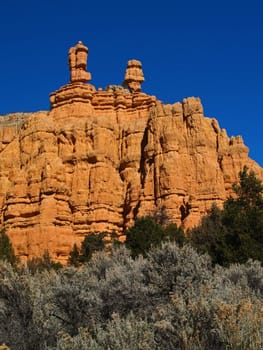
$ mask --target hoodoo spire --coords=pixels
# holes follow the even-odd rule
[[[80,41],[79,41],[76,46],[70,48],[69,51],[68,55],[68,59],[70,74],[70,82],[73,83],[77,82],[77,83],[81,82],[85,83],[91,80],[91,73],[87,72],[87,68],[88,48]]]
[[[128,61],[126,72],[125,74],[124,83],[132,93],[135,92],[140,92],[141,90],[141,83],[144,82],[144,77],[142,69],[142,63],[139,61],[134,59]]]

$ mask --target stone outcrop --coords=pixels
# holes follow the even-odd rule
[[[142,92],[137,88],[110,85],[106,90],[96,89],[93,85],[84,83],[91,79],[86,70],[87,50],[83,44],[79,44],[70,51],[71,82],[50,95],[51,111],[28,114],[13,127],[10,123],[12,116],[1,117],[0,128],[0,212],[1,226],[5,228],[13,243],[17,254],[24,260],[41,255],[48,249],[53,259],[65,263],[74,243],[79,244],[89,232],[114,231],[123,239],[125,230],[133,223],[136,217],[153,213],[163,206],[171,220],[188,227],[195,225],[209,210],[213,201],[220,206],[230,193],[233,182],[238,181],[238,173],[245,165],[254,170],[257,176],[263,180],[263,169],[248,157],[248,149],[244,144],[241,137],[229,137],[214,118],[205,118],[200,98],[191,97],[173,104],[163,104],[157,99]],[[126,74],[125,80],[133,81],[133,75]],[[142,75],[133,73],[140,78],[134,82],[141,83]]]
[[[142,69],[142,65],[140,61],[136,60],[129,60],[128,62],[124,80],[124,86],[127,86],[130,92],[140,92],[141,90],[141,85],[143,81],[144,83],[144,77]]]
[[[91,80],[91,75],[87,70],[87,65],[88,49],[80,40],[77,45],[74,47],[70,48],[68,56],[69,61],[70,77],[70,82],[73,83],[83,82],[87,82]]]

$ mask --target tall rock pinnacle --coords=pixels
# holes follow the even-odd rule
[[[124,83],[132,93],[135,92],[140,92],[141,90],[141,83],[144,82],[144,77],[142,69],[142,63],[139,61],[134,59],[128,61],[126,72],[125,74]]]
[[[87,67],[88,49],[80,40],[75,47],[70,48],[68,55],[69,60],[70,80],[71,83],[80,82],[87,82],[91,80],[91,73],[87,72]]]

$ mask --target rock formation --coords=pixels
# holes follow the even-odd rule
[[[77,45],[74,47],[70,48],[68,56],[69,58],[70,80],[71,83],[80,82],[86,82],[91,80],[91,75],[87,70],[87,65],[88,49],[80,40]]]
[[[128,87],[128,88],[131,93],[136,92],[140,92],[141,90],[141,83],[144,82],[144,77],[142,69],[142,65],[140,61],[136,60],[129,60],[128,62],[124,80],[124,85]]]
[[[129,90],[112,85],[104,91],[86,83],[92,77],[86,72],[87,49],[81,42],[69,52],[69,65],[71,73],[71,82],[50,95],[51,111],[24,115],[21,120],[15,116],[0,117],[0,214],[1,226],[5,228],[13,243],[17,254],[24,260],[41,255],[47,249],[53,259],[65,262],[74,243],[80,244],[87,233],[114,230],[123,240],[125,230],[139,216],[150,214],[163,207],[171,220],[186,227],[195,225],[210,208],[213,201],[220,206],[231,192],[232,183],[238,180],[238,174],[245,164],[263,180],[263,169],[248,157],[248,150],[240,136],[229,138],[225,130],[221,128],[216,120],[204,116],[200,98],[191,97],[173,104],[162,104],[159,100],[140,91],[143,77],[140,61],[130,60],[125,77]],[[10,121],[18,119],[14,127]]]

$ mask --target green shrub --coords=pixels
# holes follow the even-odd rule
[[[150,216],[146,216],[136,220],[133,226],[128,229],[126,233],[126,239],[125,244],[131,251],[133,257],[137,256],[141,253],[144,257],[147,252],[151,247],[159,245],[165,238],[165,234],[163,229],[161,225],[155,222]]]
[[[4,230],[1,230],[0,233],[0,260],[4,260],[8,262],[13,266],[15,266],[18,262],[18,260],[15,255],[14,250],[11,243],[9,238],[7,234],[6,234]]]
[[[182,246],[184,242],[184,234],[182,228],[178,228],[176,224],[170,224],[165,227],[158,223],[154,218],[150,216],[145,216],[147,217],[142,217],[136,220],[133,226],[128,229],[126,233],[126,239],[125,244],[131,251],[132,256],[135,257],[141,254],[145,257],[150,248],[160,246],[162,242],[167,241],[175,241]]]
[[[126,318],[122,318],[117,314],[112,314],[112,320],[110,320],[105,328],[98,327],[95,335],[92,337],[87,328],[80,328],[78,335],[72,337],[68,334],[62,334],[58,340],[57,350],[106,350],[104,349],[113,350],[152,350],[156,349],[156,345],[154,339],[153,327],[148,323],[142,320],[138,320],[132,313]]]
[[[94,252],[99,251],[104,249],[105,247],[104,239],[107,234],[104,232],[100,232],[102,233],[91,233],[85,236],[84,240],[82,241],[80,251],[79,250],[76,244],[73,245],[73,250],[70,252],[68,262],[69,265],[77,267],[83,264],[83,263],[87,263],[91,258]]]
[[[68,264],[71,266],[78,267],[80,266],[80,253],[78,248],[76,244],[74,244],[73,247],[72,251],[70,252],[68,260]]]
[[[41,257],[32,258],[32,259],[28,261],[27,266],[30,272],[33,274],[37,272],[42,272],[46,270],[49,271],[53,269],[53,270],[57,270],[62,268],[62,264],[58,262],[53,261],[50,256],[48,251],[45,251],[42,257],[40,258]]]

